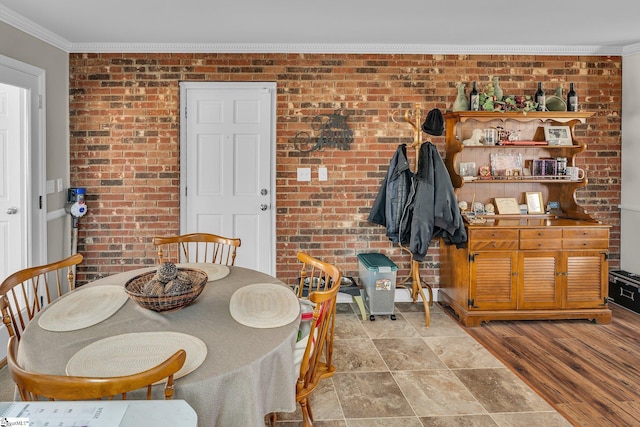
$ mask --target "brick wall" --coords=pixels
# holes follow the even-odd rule
[[[386,253],[400,266],[399,280],[408,273],[410,257],[387,241],[383,227],[370,224],[365,220],[397,144],[414,142],[410,125],[394,123],[392,113],[414,108],[450,110],[456,95],[456,83],[478,80],[480,88],[493,76],[499,76],[504,93],[533,94],[539,80],[550,95],[558,84],[568,90],[568,82],[574,82],[581,99],[581,109],[596,112],[579,130],[589,147],[577,163],[588,171],[589,185],[578,194],[578,200],[594,217],[611,226],[611,269],[618,268],[621,153],[621,57],[579,57],[494,55],[252,54],[70,54],[70,117],[71,185],[87,187],[89,214],[81,220],[78,250],[86,257],[77,279],[81,282],[157,262],[150,237],[179,231],[179,81],[277,81],[277,276],[290,283],[299,270],[295,255],[299,249],[338,265],[346,275],[357,275],[357,253],[377,250]],[[349,151],[330,149],[303,154],[293,148],[292,139],[301,130],[311,131],[309,120],[319,114],[331,114],[340,109],[346,115],[355,139]],[[433,243],[422,266],[422,276],[437,287],[439,262],[437,243]],[[308,184],[296,182],[297,167],[312,167],[314,175],[320,163],[328,168],[329,181]],[[431,137],[431,141],[444,153],[444,137]]]

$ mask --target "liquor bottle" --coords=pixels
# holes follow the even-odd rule
[[[545,94],[542,89],[542,85],[539,81],[537,90],[535,94],[535,99],[533,100],[538,103],[537,110],[538,111],[546,111],[546,98]]]
[[[469,108],[473,111],[478,111],[479,109],[479,94],[477,90],[476,83],[474,80],[473,84],[472,89],[469,96],[470,96]]]
[[[578,98],[576,93],[574,89],[574,83],[570,83],[570,89],[567,96],[567,111],[578,111]]]

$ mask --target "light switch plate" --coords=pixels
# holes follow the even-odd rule
[[[298,168],[297,171],[297,181],[311,181],[311,168]]]
[[[54,180],[47,180],[46,183],[46,192],[47,194],[51,194],[54,193]]]
[[[57,190],[58,192],[62,192],[64,190],[62,178],[58,178],[57,181]]]
[[[328,172],[326,167],[319,167],[318,170],[318,177],[319,181],[327,181],[328,179]]]

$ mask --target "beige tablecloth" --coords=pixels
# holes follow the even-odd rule
[[[295,410],[295,383],[297,375],[294,369],[293,354],[300,318],[285,326],[265,329],[243,326],[232,318],[229,311],[229,302],[233,293],[241,287],[255,283],[282,283],[269,275],[238,267],[231,267],[230,275],[222,279],[210,282],[195,303],[179,311],[164,314],[146,310],[129,301],[117,312],[105,321],[85,329],[67,332],[50,332],[39,327],[37,320],[30,322],[20,342],[18,360],[26,369],[42,373],[64,374],[67,361],[80,349],[100,339],[124,333],[159,331],[173,331],[194,335],[206,343],[208,351],[205,361],[195,371],[176,381],[176,399],[185,399],[198,413],[198,426],[243,427],[263,426],[264,415],[273,412],[291,412]],[[123,285],[129,278],[153,268],[147,268],[119,274],[98,280],[86,286]]]

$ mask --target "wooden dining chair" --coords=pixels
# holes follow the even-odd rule
[[[7,277],[0,285],[0,308],[3,322],[8,330],[9,336],[15,336],[20,339],[22,332],[30,320],[45,306],[69,291],[75,289],[74,268],[84,260],[82,254],[75,254],[62,260],[44,265],[24,269],[16,272]]]
[[[303,252],[298,252],[297,257],[302,264],[298,289],[298,297],[308,299],[313,305],[313,317],[310,324],[310,329],[306,339],[306,346],[300,364],[299,374],[296,386],[296,400],[301,408],[303,419],[303,427],[311,427],[313,423],[313,417],[310,400],[310,396],[319,384],[321,379],[330,377],[335,373],[335,368],[332,362],[337,294],[340,287],[342,275],[339,268],[315,258]],[[277,419],[276,413],[271,413],[269,417],[270,426],[275,426]]]
[[[153,243],[157,249],[159,263],[168,262],[181,263],[212,263],[233,266],[235,262],[237,248],[241,246],[241,239],[237,238],[229,238],[207,233],[191,233],[191,234],[163,237],[157,236],[153,238]]]
[[[146,388],[146,400],[152,399],[152,388],[153,384],[166,381],[163,392],[165,400],[171,399],[174,394],[174,374],[180,370],[186,361],[186,354],[185,350],[179,350],[167,359],[154,367],[142,372],[125,376],[115,377],[84,377],[46,374],[31,372],[24,369],[17,362],[18,341],[16,335],[9,338],[7,357],[7,363],[9,372],[19,391],[22,401],[29,401],[46,399],[51,400],[92,400],[106,398],[112,400],[118,397],[125,401],[128,393],[135,390]]]

